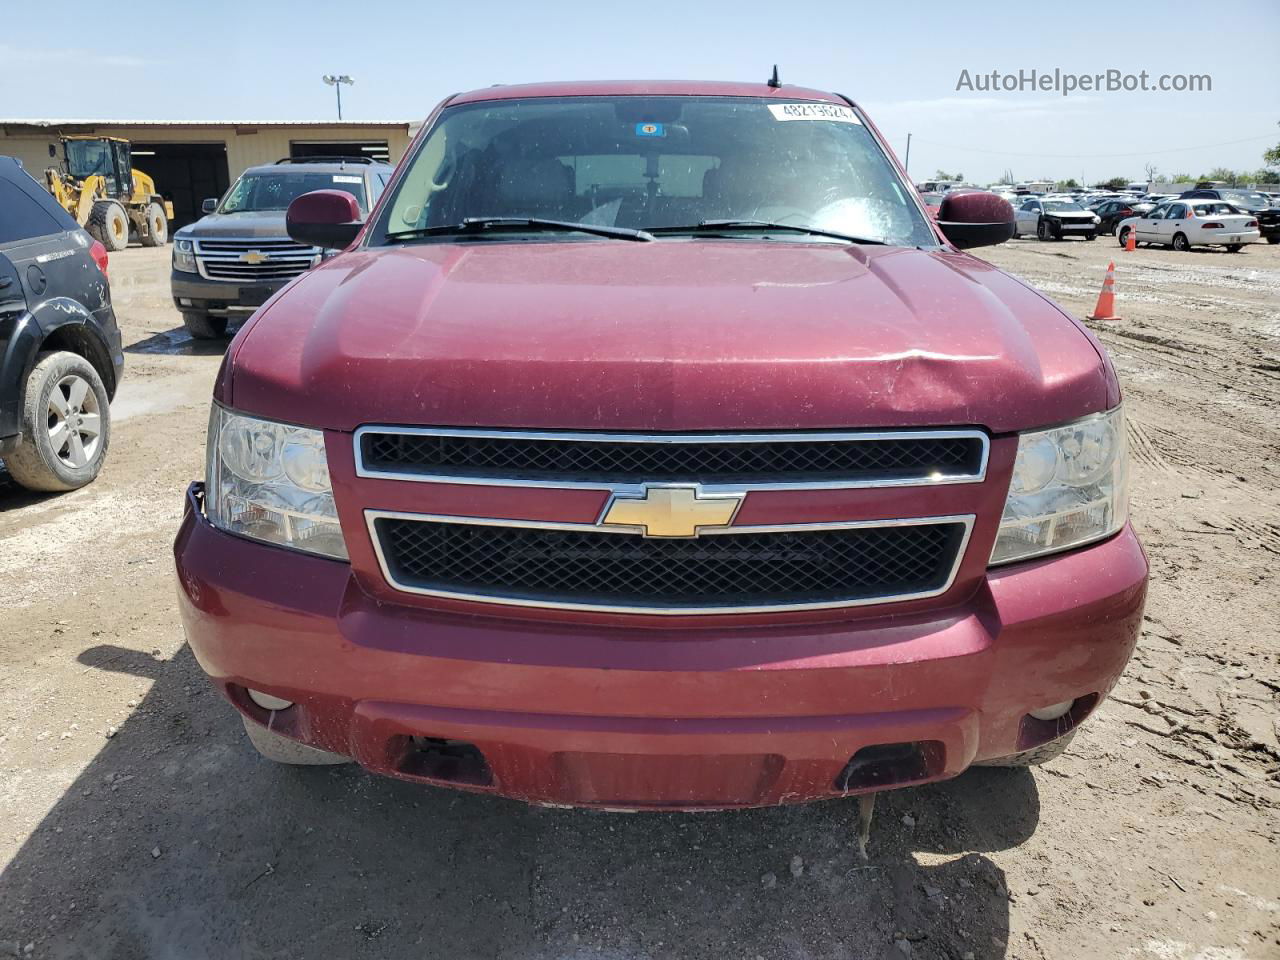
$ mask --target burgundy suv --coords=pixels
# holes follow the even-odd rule
[[[233,340],[215,388],[205,483],[192,485],[175,549],[185,627],[196,655],[267,757],[297,762],[356,761],[376,773],[544,803],[627,808],[721,808],[813,800],[948,778],[976,763],[1027,764],[1055,756],[1118,679],[1140,630],[1148,563],[1127,518],[1125,430],[1118,381],[1104,350],[1081,323],[1027,285],[962,250],[1012,235],[1012,210],[992,194],[947,195],[933,221],[879,133],[857,106],[842,96],[784,85],[663,82],[499,86],[447,99],[429,119],[366,223],[348,193],[321,191],[297,198],[287,214],[294,239],[346,251],[287,284]]]

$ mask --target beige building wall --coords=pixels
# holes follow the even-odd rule
[[[50,165],[49,146],[57,147],[59,134],[86,134],[120,137],[134,141],[157,143],[222,143],[226,145],[229,174],[232,181],[248,166],[272,162],[290,155],[290,142],[387,140],[392,164],[398,162],[409,145],[409,124],[331,125],[292,124],[270,125],[207,125],[80,123],[46,127],[0,120],[0,153],[18,157],[29,172],[39,180],[44,168]],[[145,158],[140,157],[134,164],[145,171]]]

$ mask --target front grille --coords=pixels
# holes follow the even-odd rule
[[[365,475],[389,475],[494,480],[596,483],[690,482],[709,483],[858,483],[927,481],[948,478],[980,479],[985,465],[986,438],[978,431],[938,431],[884,435],[834,434],[743,435],[731,441],[716,435],[569,435],[486,432],[408,430],[388,428],[362,428],[357,441],[361,472]]]
[[[754,612],[780,607],[835,606],[903,599],[940,593],[950,584],[969,525],[964,517],[893,526],[727,533],[684,539],[650,539],[635,534],[450,522],[373,515],[371,524],[390,583],[404,590],[474,599],[548,606],[661,613]]]
[[[291,279],[309,270],[319,249],[284,238],[244,238],[196,239],[195,253],[200,273],[208,279],[245,282],[275,283]],[[243,257],[254,252],[267,258],[255,263],[246,262]]]

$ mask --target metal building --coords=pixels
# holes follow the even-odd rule
[[[175,206],[175,228],[199,218],[202,199],[220,196],[245,168],[287,157],[315,155],[366,156],[395,163],[401,158],[419,124],[406,122],[251,123],[247,122],[154,122],[97,120],[0,120],[0,155],[15,155],[33,176],[43,181],[43,170],[61,159],[58,143],[61,134],[83,134],[126,138],[132,142],[134,166],[155,178],[159,192]]]

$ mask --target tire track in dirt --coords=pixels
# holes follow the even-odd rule
[[[1127,433],[1131,458],[1137,462],[1165,473],[1171,472],[1171,466],[1152,440],[1147,426],[1130,415],[1127,419]]]
[[[1119,354],[1126,350],[1151,359],[1158,358],[1165,366],[1201,383],[1233,391],[1264,405],[1280,404],[1280,381],[1240,362],[1240,347],[1229,354],[1200,345],[1196,345],[1134,330],[1121,330],[1094,327],[1108,349],[1114,348]]]
[[[1233,516],[1228,519],[1228,529],[1232,529],[1239,534],[1238,538],[1241,543],[1280,556],[1280,522],[1263,520],[1256,518]]]

